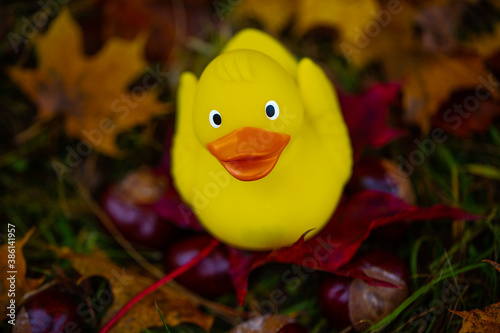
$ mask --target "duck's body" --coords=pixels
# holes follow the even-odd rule
[[[183,199],[189,204],[208,231],[224,242],[239,248],[255,250],[266,250],[292,244],[306,231],[314,228],[316,233],[324,226],[336,207],[344,186],[350,175],[352,162],[349,138],[333,88],[321,69],[308,59],[304,59],[298,64],[289,53],[270,37],[255,30],[247,30],[234,37],[223,54],[214,60],[203,73],[198,84],[194,75],[187,73],[181,77],[179,96],[179,113],[172,151],[173,163],[172,170],[175,182]]]

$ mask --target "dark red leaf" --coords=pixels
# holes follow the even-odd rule
[[[364,191],[350,197],[344,197],[341,201],[337,210],[328,225],[319,234],[304,242],[305,233],[293,246],[277,249],[268,253],[258,252],[248,252],[234,249],[230,249],[230,258],[232,279],[237,292],[239,304],[243,304],[246,295],[249,275],[252,270],[264,264],[273,262],[299,265],[318,270],[330,272],[338,275],[359,278],[372,285],[394,287],[392,284],[374,279],[367,276],[362,269],[345,266],[353,257],[363,241],[369,236],[372,230],[389,225],[395,225],[418,220],[441,219],[447,218],[452,219],[469,220],[479,218],[477,216],[467,213],[460,209],[441,205],[436,205],[429,208],[421,208],[410,205],[390,194],[377,191]]]
[[[354,152],[354,159],[358,160],[364,148],[369,147],[379,148],[382,147],[395,138],[405,133],[404,131],[395,129],[388,126],[387,122],[389,106],[397,102],[399,97],[400,85],[392,83],[390,84],[379,84],[375,85],[362,94],[358,95],[349,95],[339,92],[339,100],[346,123],[348,127]]]
[[[230,270],[231,279],[236,291],[238,304],[243,306],[248,289],[248,278],[251,272],[254,268],[254,264],[262,260],[270,252],[253,252],[236,249],[229,246],[227,246],[229,254]]]

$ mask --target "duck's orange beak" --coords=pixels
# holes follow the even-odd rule
[[[251,181],[261,179],[270,173],[276,164],[282,151],[290,141],[290,136],[286,134],[277,133],[258,128],[250,127],[242,127],[206,145],[208,149],[219,161],[230,174],[236,178],[243,181]]]

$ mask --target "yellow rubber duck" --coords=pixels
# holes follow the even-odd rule
[[[308,58],[297,61],[277,40],[259,30],[247,29],[234,36],[220,55],[207,66],[199,80],[190,72],[182,73],[179,84],[177,121],[172,148],[172,172],[175,184],[182,198],[190,205],[202,224],[213,236],[234,247],[250,250],[268,250],[290,245],[311,228],[308,238],[321,230],[335,210],[345,184],[351,175],[352,153],[348,132],[332,85],[321,68]]]

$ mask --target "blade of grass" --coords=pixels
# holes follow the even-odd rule
[[[489,165],[479,164],[468,164],[464,166],[464,169],[468,172],[474,175],[479,176],[490,179],[496,180],[500,180],[500,169]]]
[[[164,325],[165,329],[167,333],[171,333],[170,332],[167,325],[166,324],[161,312],[156,302],[155,301],[155,305],[158,312]]]

